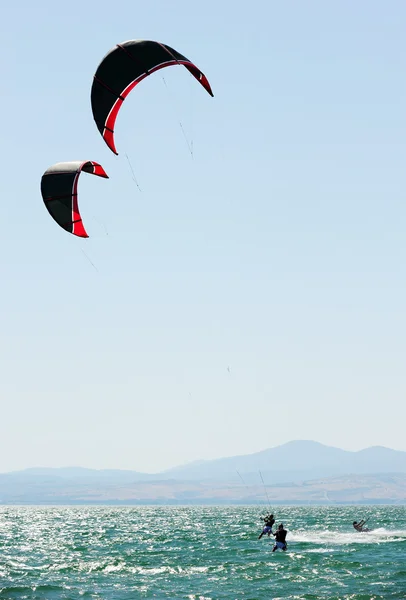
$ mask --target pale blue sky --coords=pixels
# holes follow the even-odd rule
[[[406,4],[402,1],[222,1],[188,2],[180,0],[62,2],[7,2],[0,21],[2,130],[1,364],[2,433],[0,437],[0,472],[24,467],[74,465],[158,470],[191,460],[252,452],[294,439],[310,439],[352,450],[375,444],[406,450],[406,284],[405,140],[406,136]],[[118,42],[139,38],[160,40],[188,56],[207,76],[215,93],[212,99],[183,68],[169,68],[144,80],[125,102],[116,124],[117,158],[107,149],[93,122],[90,106],[92,76],[104,54]],[[54,162],[80,159],[100,161],[110,177],[109,181],[83,174],[79,183],[79,201],[89,240],[81,240],[61,230],[44,209],[39,189],[41,174]],[[130,156],[142,193],[135,185],[124,153]],[[195,151],[192,159],[180,128],[179,119]]]

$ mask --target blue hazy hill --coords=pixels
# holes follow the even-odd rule
[[[49,468],[33,468],[0,474],[0,504],[77,504],[100,503],[120,504],[215,503],[256,503],[268,493],[273,502],[303,502],[404,503],[406,496],[406,453],[382,447],[372,447],[356,452],[351,452],[310,441],[295,441],[252,454],[205,461],[197,461],[158,473],[151,474],[128,470],[104,469],[99,470],[79,467]],[[264,490],[261,474],[268,490]]]
[[[298,440],[251,454],[221,458],[212,460],[201,460],[175,467],[159,473],[145,473],[130,470],[110,469],[92,469],[81,467],[48,468],[40,467],[0,474],[0,488],[27,483],[37,486],[43,484],[52,485],[56,488],[62,488],[73,482],[79,486],[106,484],[114,485],[174,480],[179,481],[217,481],[237,483],[256,485],[260,482],[260,471],[267,484],[310,480],[322,477],[335,477],[343,475],[365,474],[406,473],[406,452],[375,446],[357,452],[343,450],[312,441]]]
[[[394,472],[406,473],[406,452],[393,450],[385,447],[375,446],[359,451],[347,451],[312,441],[298,440],[252,454],[229,457],[187,464],[167,470],[162,474],[176,479],[191,480],[220,479],[227,480],[235,480],[239,473],[248,484],[258,481],[259,471],[272,482],[291,481],[349,474],[387,473]]]

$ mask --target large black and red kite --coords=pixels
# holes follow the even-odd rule
[[[155,41],[141,40],[130,40],[117,45],[106,54],[96,70],[91,91],[91,101],[93,116],[100,133],[110,149],[117,155],[114,138],[114,126],[118,112],[124,100],[134,87],[147,76],[165,67],[173,65],[184,65],[189,72],[194,76],[209,94],[213,96],[210,85],[205,75],[187,58],[169,46]]]
[[[93,161],[72,161],[57,163],[47,169],[43,175],[41,181],[41,193],[46,207],[49,213],[56,222],[65,230],[79,237],[87,238],[88,235],[84,227],[78,206],[78,201],[77,188],[79,175],[82,171],[102,177],[109,178],[101,165]]]

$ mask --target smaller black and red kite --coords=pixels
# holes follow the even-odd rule
[[[106,54],[97,68],[93,81],[91,92],[91,103],[94,120],[101,135],[110,149],[117,155],[114,138],[114,128],[117,115],[125,99],[138,83],[153,73],[165,67],[176,65],[183,65],[212,97],[213,95],[208,79],[200,69],[187,58],[176,50],[165,44],[156,41],[146,40],[130,40],[117,45]]]
[[[109,178],[101,165],[93,161],[72,161],[57,163],[47,169],[43,175],[41,181],[41,193],[46,207],[49,213],[52,217],[62,228],[76,236],[85,238],[89,237],[83,225],[78,206],[78,201],[77,188],[79,175],[82,171],[105,178]]]

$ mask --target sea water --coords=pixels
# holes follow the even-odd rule
[[[133,600],[138,598],[208,600],[294,600],[349,600],[406,599],[406,506],[344,507],[273,507],[277,525],[282,521],[287,529],[288,552],[272,552],[272,538],[257,539],[261,529],[260,516],[265,513],[264,506],[236,507],[156,507],[19,507],[1,506],[0,511],[0,599],[34,600],[89,599]],[[357,533],[352,527],[352,521],[368,517],[372,533]]]

